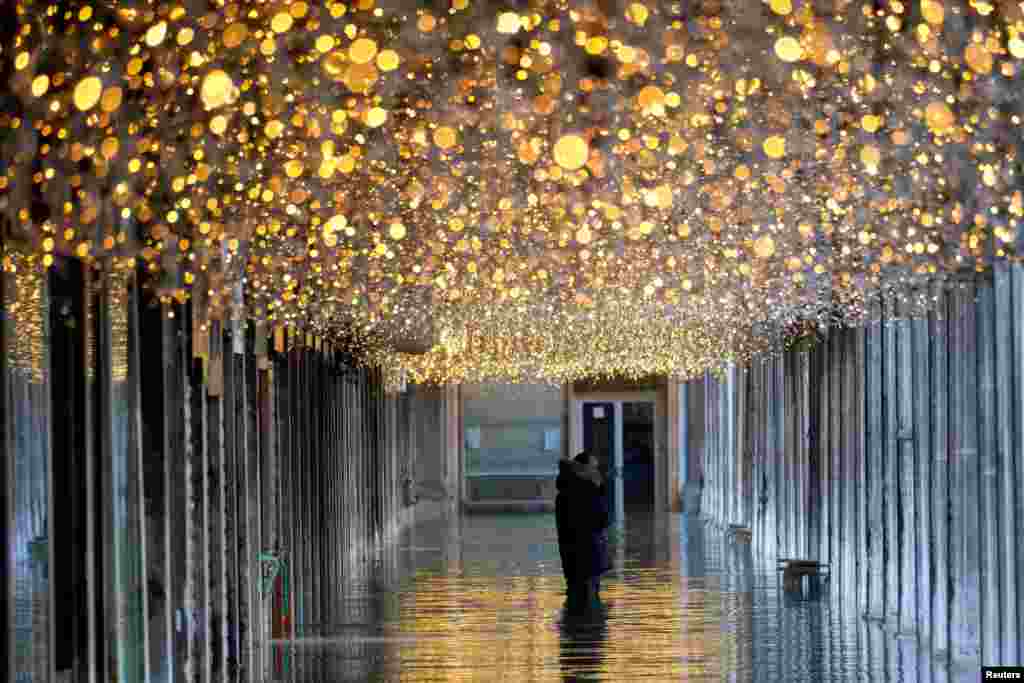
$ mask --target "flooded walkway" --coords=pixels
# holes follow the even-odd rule
[[[571,620],[564,615],[564,587],[558,555],[553,514],[465,517],[424,523],[404,533],[400,543],[377,559],[376,566],[339,596],[343,623],[299,626],[296,641],[274,643],[262,653],[263,680],[313,683],[347,681],[758,681],[867,681],[978,681],[978,671],[956,674],[938,669],[931,658],[918,653],[914,640],[899,639],[864,620],[830,591],[819,599],[797,599],[783,593],[773,564],[752,560],[748,546],[735,544],[720,532],[683,516],[630,515],[613,533],[613,570],[602,583],[603,609],[590,620]]]

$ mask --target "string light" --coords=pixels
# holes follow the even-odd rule
[[[37,385],[45,381],[48,364],[46,357],[47,347],[48,292],[45,284],[46,276],[40,258],[5,249],[2,253],[2,271],[0,275],[7,279],[8,284],[4,289],[4,310],[8,313],[11,327],[6,331],[10,336],[9,357],[11,369]],[[0,319],[0,324],[9,324]]]
[[[558,382],[593,376],[670,374],[685,378],[774,348],[789,330],[865,322],[882,296],[900,299],[900,310],[927,310],[931,288],[956,271],[984,269],[999,259],[1015,259],[1021,210],[1021,108],[1024,13],[1018,5],[930,0],[840,6],[833,14],[806,0],[772,0],[767,3],[628,3],[612,14],[593,4],[542,0],[514,13],[474,0],[457,0],[446,13],[376,3],[234,2],[215,12],[196,13],[182,5],[114,0],[100,13],[88,1],[19,0],[12,34],[13,94],[0,109],[0,211],[36,244],[43,265],[59,254],[144,261],[167,301],[182,301],[202,282],[202,320],[223,320],[229,307],[268,324],[296,326],[351,346],[392,376],[432,382],[538,379]],[[408,339],[425,339],[425,354],[402,353]]]

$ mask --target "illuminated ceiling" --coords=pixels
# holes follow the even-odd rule
[[[422,381],[542,378],[564,380],[603,374],[688,376],[768,348],[792,325],[863,322],[879,292],[891,287],[909,307],[925,307],[930,283],[1013,256],[1021,214],[1021,109],[1024,11],[1020,2],[879,1],[535,2],[409,1],[204,3],[68,2],[58,5],[20,0],[16,36],[2,46],[12,76],[1,114],[0,207],[45,262],[63,251],[100,264],[109,257],[145,259],[165,297],[184,299],[198,285],[205,293],[199,315],[217,318],[241,309],[251,319],[296,325],[327,335],[356,330],[373,361]],[[428,339],[426,354],[398,353],[416,339]]]

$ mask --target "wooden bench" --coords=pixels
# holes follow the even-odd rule
[[[830,569],[828,564],[812,560],[789,558],[778,558],[777,570],[783,572],[783,589],[788,592],[803,592],[803,577],[807,576],[811,582],[822,578],[823,574],[826,581],[828,581]]]

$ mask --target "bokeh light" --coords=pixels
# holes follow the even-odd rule
[[[54,254],[74,255],[100,267],[114,257],[144,262],[165,299],[184,301],[202,286],[202,319],[236,315],[356,344],[366,360],[416,381],[565,380],[604,375],[692,375],[775,348],[793,327],[858,324],[873,316],[882,293],[904,299],[902,310],[927,310],[934,283],[1016,257],[1022,211],[1021,116],[1024,10],[1018,2],[929,0],[813,3],[805,0],[598,3],[533,0],[510,8],[468,0],[419,5],[385,0],[346,2],[230,2],[214,6],[122,0],[20,1],[0,54],[11,73],[0,107],[0,209],[15,236],[50,264]],[[406,353],[410,340],[421,340],[425,353]]]

